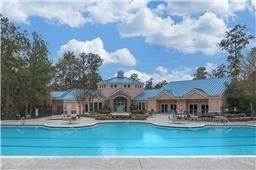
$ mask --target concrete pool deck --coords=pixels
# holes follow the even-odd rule
[[[4,125],[8,124],[15,125],[22,125],[24,122],[24,125],[42,125],[54,127],[70,127],[89,126],[94,125],[98,123],[105,122],[141,122],[150,123],[158,125],[168,126],[183,127],[198,127],[206,125],[223,125],[223,123],[214,122],[196,121],[178,121],[174,123],[169,122],[168,115],[166,114],[155,114],[154,116],[146,118],[148,119],[146,120],[95,120],[94,118],[82,117],[75,121],[71,124],[67,123],[62,120],[61,121],[62,115],[55,115],[47,117],[42,118],[30,119],[26,119],[25,121],[21,120],[2,120],[1,119],[0,124]],[[233,125],[249,125],[256,126],[256,120],[254,121],[233,122],[230,123]]]
[[[255,170],[256,164],[256,157],[221,157],[217,156],[215,157],[154,157],[128,157],[124,158],[116,157],[101,157],[103,158],[91,157],[1,157],[1,169],[6,169],[35,170],[39,169],[64,170],[78,170],[82,169],[99,170],[97,169],[104,170],[112,169],[117,170],[140,170],[144,169],[155,170],[180,169],[185,170],[190,170],[194,169],[199,170],[207,169],[212,170]]]

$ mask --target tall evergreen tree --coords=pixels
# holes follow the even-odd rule
[[[32,34],[32,40],[29,40],[28,36],[26,31],[21,31],[12,23],[5,17],[1,16],[1,40],[2,44],[1,49],[1,70],[2,74],[1,79],[2,86],[1,87],[2,93],[1,100],[1,104],[2,116],[6,118],[6,116],[16,114],[14,113],[25,114],[32,114],[32,108],[36,105],[41,105],[48,96],[50,90],[49,85],[51,78],[51,64],[48,59],[48,50],[46,42],[39,36],[35,33]]]
[[[25,74],[26,82],[24,82],[24,86],[25,88],[23,89],[25,93],[24,98],[26,113],[27,114],[31,115],[33,107],[37,105],[42,105],[44,101],[46,101],[49,96],[50,90],[49,86],[52,76],[52,70],[51,63],[48,58],[48,48],[46,43],[36,32],[32,33],[32,38],[31,47],[28,53],[28,56],[25,57],[25,59],[27,67]]]
[[[55,83],[57,87],[57,89],[64,90],[72,89],[73,88],[77,87],[77,82],[79,78],[79,61],[75,56],[73,52],[67,51],[69,52],[64,53],[63,58],[56,64],[55,71]]]
[[[206,79],[207,77],[207,72],[205,67],[200,67],[196,70],[196,74],[193,76],[195,77],[194,80],[202,79]]]
[[[216,69],[212,70],[211,77],[218,78],[226,77],[227,76],[227,72],[226,67],[224,64],[220,64],[222,65],[219,65]]]
[[[255,113],[256,109],[256,69],[255,71],[256,66],[255,63],[256,59],[255,52],[255,48],[252,48],[252,49],[248,55],[247,60],[246,59],[244,66],[243,64],[244,75],[241,79],[237,80],[238,79],[233,79],[227,88],[227,97],[228,103],[232,110],[236,106],[238,110],[238,111],[248,113]]]
[[[132,79],[136,81],[139,81],[140,80],[137,73],[133,73],[130,77]]]
[[[230,30],[226,32],[226,35],[224,39],[219,43],[219,47],[223,50],[227,51],[228,55],[227,60],[229,63],[228,67],[230,76],[235,79],[238,79],[242,70],[242,64],[243,60],[242,49],[244,49],[249,42],[249,40],[253,38],[253,36],[246,32],[246,27],[244,24],[243,26],[238,24],[239,25],[236,25]]]
[[[165,80],[162,81],[157,83],[154,87],[154,89],[159,89],[168,84],[169,83]]]
[[[153,78],[150,78],[150,79],[146,81],[145,85],[145,89],[152,89],[153,87]]]
[[[97,88],[97,81],[98,83],[101,79],[101,77],[99,73],[99,69],[103,62],[103,61],[99,55],[90,53],[87,56],[87,70],[88,84],[88,88],[95,91]]]
[[[256,72],[256,47],[253,47],[249,53],[247,59],[246,58],[245,68],[246,66],[245,72],[247,73],[245,73],[248,77],[251,73],[252,74]]]
[[[21,84],[23,83],[22,72],[25,68],[25,62],[23,58],[29,48],[29,40],[25,31],[22,31],[18,28],[5,17],[0,14],[1,22],[1,93],[1,113],[3,117],[14,114],[19,112],[17,106],[19,102],[17,99],[17,97],[21,90]]]

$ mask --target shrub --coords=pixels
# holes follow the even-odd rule
[[[1,120],[16,120],[16,114],[12,113],[10,114],[1,114]]]
[[[144,115],[140,115],[142,114],[138,115],[133,114],[135,115],[114,115],[108,114],[106,115],[99,115],[94,118],[97,120],[146,120],[146,116]]]
[[[131,113],[134,114],[145,114],[145,110],[131,110]]]
[[[134,104],[131,104],[129,109],[131,110],[129,111],[138,110],[138,106]]]
[[[111,110],[109,106],[105,105],[104,105],[102,109],[102,110],[97,111],[102,114],[107,114],[111,113]]]

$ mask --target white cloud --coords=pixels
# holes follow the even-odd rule
[[[256,4],[255,0],[251,0],[251,5],[254,9],[255,11],[256,9]]]
[[[80,27],[87,23],[91,23],[104,24],[122,21],[123,20],[130,16],[130,14],[135,12],[139,9],[145,7],[148,1],[135,1],[129,0],[122,2],[104,2],[96,0],[79,0],[69,1],[71,0],[52,1],[48,0],[42,1],[33,1],[11,0],[10,1],[4,0],[2,13],[7,16],[12,20],[21,23],[30,24],[30,17],[35,16],[41,17],[50,22],[54,22],[58,24],[65,25],[72,27]]]
[[[207,12],[212,12],[216,14],[220,17],[225,18],[234,17],[236,12],[245,10],[249,4],[246,0],[216,0],[206,1],[202,0],[190,1],[184,1],[170,0],[168,3],[168,8],[167,6],[170,15],[175,16],[181,16],[181,17],[194,15],[195,14],[199,14]]]
[[[76,2],[72,3],[68,3],[68,1],[65,1],[61,3],[57,1],[26,1],[16,0],[12,0],[10,1],[3,1],[3,7],[2,11],[4,15],[8,16],[10,19],[20,23],[26,23],[26,24],[30,23],[30,17],[33,16],[38,16],[43,18],[50,22],[55,22],[59,24],[65,24],[70,26],[71,27],[79,27],[83,25],[88,22],[86,18],[82,15],[85,10],[85,4],[81,1]]]
[[[131,70],[124,72],[124,76],[127,77],[129,77],[134,73],[138,74],[138,76],[141,82],[145,82],[151,78],[151,75],[148,74],[144,72],[141,72],[137,70]]]
[[[90,3],[88,3],[86,7],[86,11],[88,14],[88,19],[89,17],[91,23],[97,23],[104,24],[108,23],[117,22],[125,20],[130,17],[131,14],[135,13],[140,9],[146,7],[147,1],[139,1],[127,0],[120,2],[116,1],[112,2],[106,2],[98,1]]]
[[[195,53],[200,52],[207,55],[213,55],[218,51],[216,44],[222,39],[224,32],[228,29],[225,23],[230,17],[235,18],[237,12],[246,10],[255,8],[255,3],[253,0],[249,1],[245,0],[214,0],[209,2],[204,0],[190,1],[183,1],[171,0],[167,3],[160,3],[154,8],[148,8],[148,0],[142,1],[127,0],[120,2],[116,1],[112,2],[104,2],[96,0],[76,0],[72,1],[68,0],[56,1],[27,1],[15,0],[7,1],[3,1],[3,14],[15,21],[25,23],[29,23],[32,16],[38,16],[43,18],[47,21],[63,25],[67,25],[71,27],[80,27],[86,24],[100,24],[117,23],[120,35],[124,37],[136,37],[134,36],[144,37],[147,43],[161,45],[170,48],[174,48],[186,53]],[[177,21],[173,20],[173,16],[180,16],[181,20]]]
[[[104,47],[103,40],[102,42],[101,38],[98,37],[90,41],[81,41],[74,39],[71,40],[65,44],[61,46],[58,52],[57,53],[60,58],[65,52],[70,51],[74,52],[76,56],[83,52],[88,53],[92,53],[97,54],[104,60],[104,64],[112,63],[116,64],[120,64],[126,66],[132,66],[136,65],[136,60],[135,58],[129,50],[125,48],[119,49],[113,52],[108,52]]]
[[[156,67],[155,71],[160,74],[166,74],[168,71],[168,69],[162,66],[157,66],[159,67]]]
[[[142,72],[137,70],[131,70],[127,71],[124,73],[126,77],[129,77],[134,73],[138,74],[140,81],[144,82],[144,83],[151,78],[153,78],[153,83],[155,84],[161,81],[166,80],[167,82],[183,80],[189,80],[193,79],[193,76],[190,74],[191,70],[189,69],[186,69],[182,70],[172,70],[164,74],[164,75],[157,72],[149,73]]]
[[[192,53],[201,52],[208,55],[216,53],[218,49],[217,45],[220,41],[224,35],[224,33],[227,29],[224,21],[216,16],[214,13],[207,13],[197,18],[192,18],[188,17],[184,18],[181,22],[174,24],[170,17],[164,18],[159,17],[154,14],[148,9],[143,9],[129,20],[119,24],[119,30],[122,36],[129,37],[142,36],[146,38],[146,42],[154,44],[162,45],[171,48],[175,48],[186,53]]]
[[[209,73],[213,72],[211,71],[217,68],[217,64],[213,63],[207,62],[205,66],[207,72]]]
[[[119,24],[119,30],[120,34],[124,37],[128,37],[141,36],[148,37],[153,36],[160,33],[161,32],[164,34],[170,31],[170,27],[172,26],[173,22],[171,18],[169,17],[164,18],[160,17],[155,14],[148,8],[142,8],[142,9],[138,11],[138,12]]]

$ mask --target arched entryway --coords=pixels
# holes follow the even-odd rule
[[[127,112],[127,99],[124,97],[116,97],[114,100],[114,112]]]

